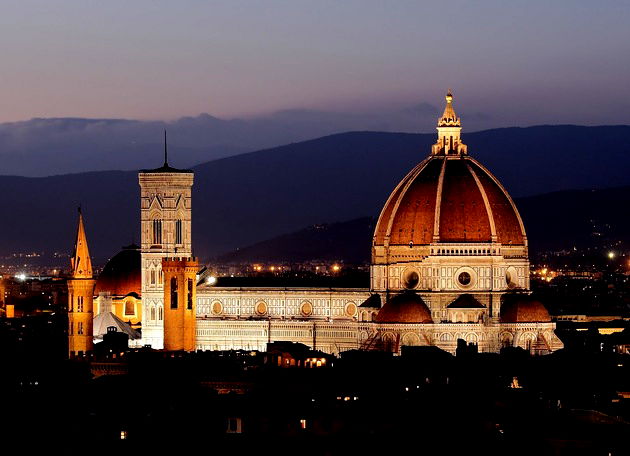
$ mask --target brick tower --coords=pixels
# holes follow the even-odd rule
[[[164,349],[171,351],[194,351],[196,347],[196,274],[198,270],[198,263],[196,258],[163,258],[162,263],[162,270],[164,274]]]

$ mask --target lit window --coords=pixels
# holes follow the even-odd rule
[[[135,306],[133,300],[134,299],[130,299],[126,301],[125,302],[125,315],[128,316],[135,315]]]
[[[127,431],[123,430],[120,433],[120,439],[122,440],[126,440],[127,438]]]
[[[227,427],[226,432],[229,433],[241,433],[242,431],[242,422],[241,418],[233,418],[231,417],[227,419]]]
[[[301,429],[306,429],[307,427],[307,423],[306,419],[301,419],[300,421],[300,425]]]
[[[83,335],[83,322],[78,322],[77,333],[79,335]]]

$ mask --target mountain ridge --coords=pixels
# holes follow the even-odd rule
[[[359,132],[337,134],[212,161],[195,166],[195,184],[193,188],[193,244],[199,257],[206,258],[314,224],[378,214],[393,188],[414,166],[427,156],[436,135],[407,133]],[[94,171],[45,177],[0,176],[0,190],[4,196],[0,204],[0,213],[6,214],[4,223],[0,224],[0,238],[12,241],[0,244],[0,255],[31,251],[66,252],[72,249],[76,209],[80,203],[83,207],[91,250],[96,258],[108,258],[133,239],[139,239],[139,187],[135,171]],[[513,127],[463,135],[471,154],[486,166],[502,183],[513,197],[550,192],[567,188],[605,188],[630,184],[630,127],[550,127]],[[143,168],[160,167],[163,161],[160,148]]]
[[[558,250],[587,247],[596,245],[593,239],[594,233],[600,233],[596,244],[611,243],[615,240],[630,244],[630,235],[625,228],[630,224],[630,215],[612,209],[619,204],[630,204],[630,186],[608,189],[578,189],[566,190],[516,199],[516,206],[524,208],[521,212],[528,237],[531,254],[535,255],[552,248]],[[282,234],[276,237],[239,248],[213,259],[217,263],[245,264],[251,262],[283,262],[294,263],[314,260],[340,262],[354,264],[369,263],[372,238],[378,217],[374,216],[367,216],[351,220],[309,226],[295,232]],[[590,204],[584,212],[573,211],[569,204],[568,210],[557,212],[558,201],[569,202],[584,194],[596,197],[596,204]],[[552,224],[548,224],[548,217],[555,211],[556,215]]]

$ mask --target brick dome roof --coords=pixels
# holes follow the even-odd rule
[[[420,296],[415,293],[406,291],[393,297],[387,301],[383,308],[381,308],[376,317],[376,321],[380,323],[433,323],[432,317],[429,309]]]
[[[94,293],[97,295],[102,292],[108,292],[114,296],[125,296],[131,293],[141,296],[141,254],[138,246],[131,245],[126,247],[107,262],[103,270],[97,280]]]
[[[525,231],[519,214],[509,195],[494,176],[477,161],[467,155],[433,155],[416,166],[399,184],[391,194],[381,213],[374,234],[374,245],[427,245],[433,242],[456,243],[469,242],[474,243],[495,241],[505,245],[526,245]]]
[[[551,322],[551,316],[543,304],[537,300],[525,295],[526,296],[517,296],[507,297],[500,310],[500,319],[501,323],[517,323],[540,322]]]

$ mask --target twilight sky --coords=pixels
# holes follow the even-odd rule
[[[0,122],[23,120],[35,117],[105,117],[151,119],[170,119],[207,112],[222,119],[266,116],[277,111],[308,110],[366,115],[441,109],[446,87],[453,87],[457,109],[469,129],[549,123],[608,124],[630,124],[630,1],[603,1],[456,1],[443,2],[346,0],[342,1],[315,1],[159,0],[57,1],[3,0],[0,15]],[[418,124],[418,131],[432,131],[436,117],[431,113],[430,120]]]

